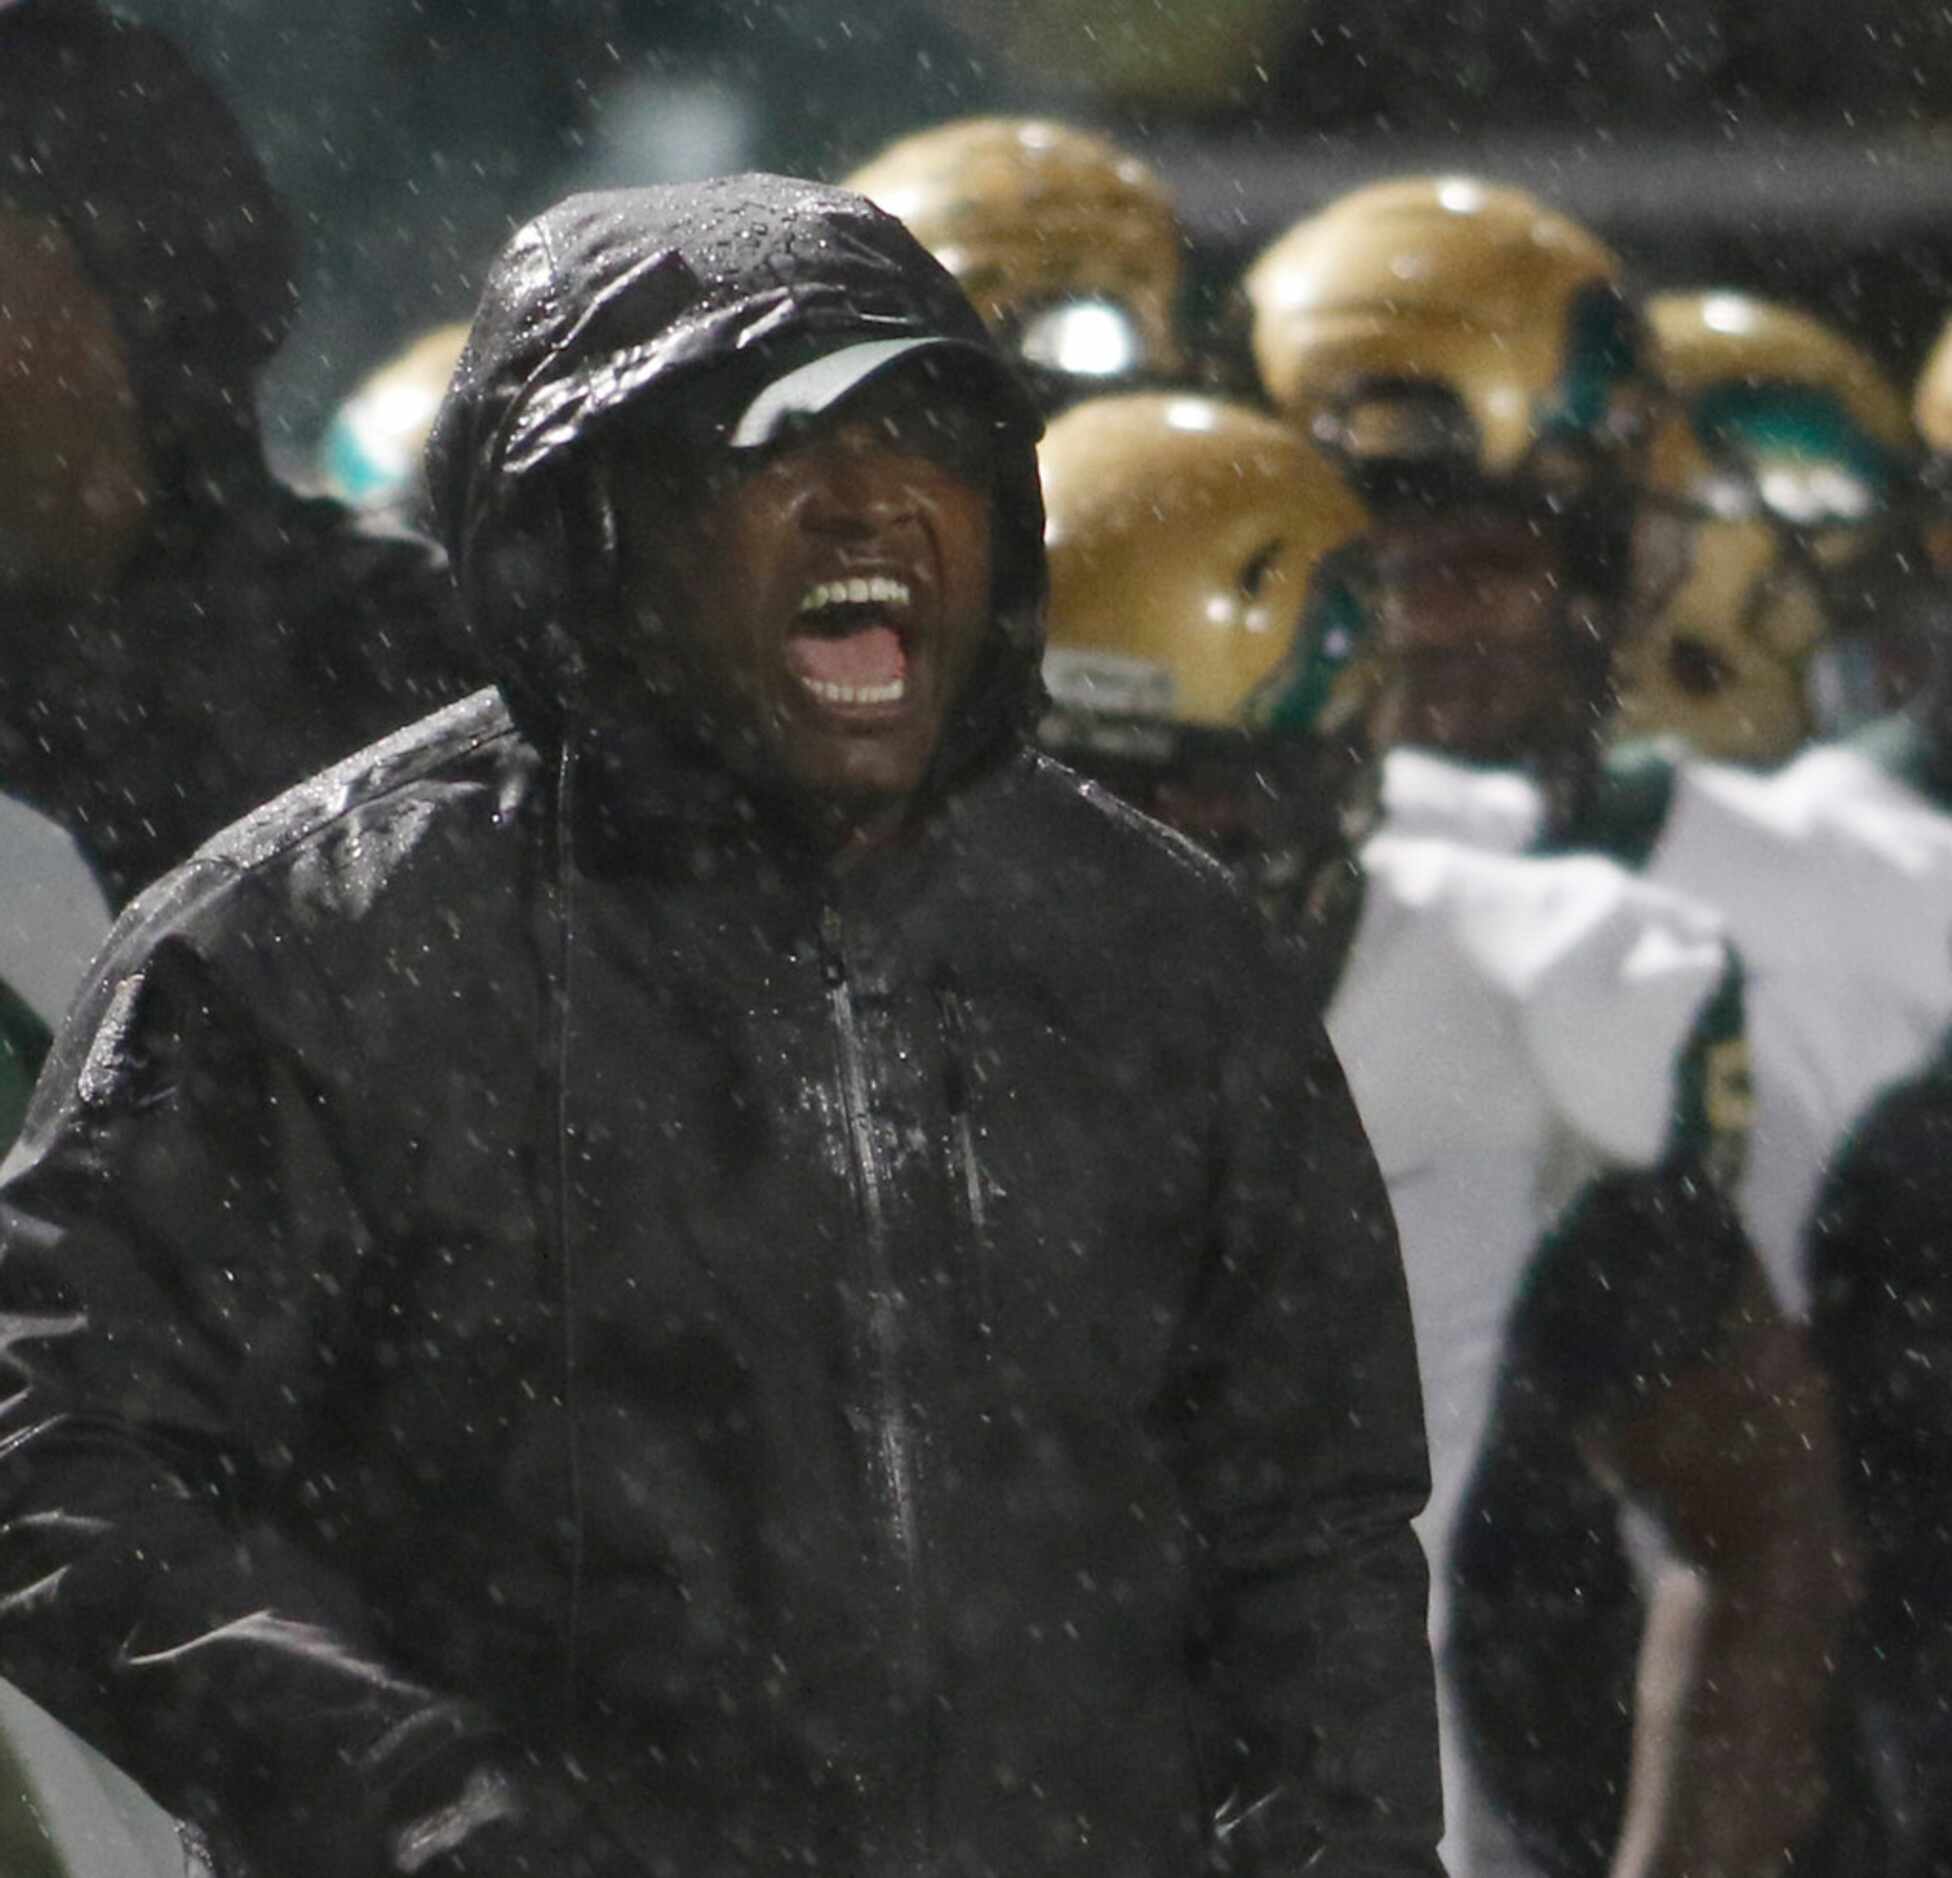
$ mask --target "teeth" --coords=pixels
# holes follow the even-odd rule
[[[880,685],[855,686],[803,677],[800,681],[814,697],[825,703],[847,705],[873,705],[899,702],[905,695],[906,681],[901,677]]]
[[[900,579],[886,576],[870,576],[820,582],[809,588],[799,603],[798,612],[803,615],[830,607],[851,604],[884,603],[906,607],[912,596],[908,584]]]

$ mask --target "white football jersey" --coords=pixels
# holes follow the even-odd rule
[[[1809,1306],[1802,1237],[1824,1166],[1845,1131],[1879,1092],[1923,1063],[1952,1021],[1952,815],[1858,748],[1818,745],[1772,774],[1688,760],[1674,768],[1665,817],[1641,867],[1642,878],[1714,908],[1743,964],[1755,1111],[1739,1198],[1745,1222],[1786,1310],[1801,1318]],[[1384,827],[1448,835],[1501,853],[1521,851],[1538,840],[1544,819],[1537,789],[1516,773],[1479,770],[1419,752],[1394,752],[1384,765]]]
[[[1770,776],[1698,763],[1680,769],[1665,827],[1645,869],[1647,878],[1712,903],[1722,915],[1744,963],[1756,1109],[1740,1196],[1746,1222],[1786,1306],[1800,1317],[1809,1307],[1802,1239],[1825,1162],[1873,1097],[1923,1063],[1952,1021],[1952,816],[1853,748],[1820,745]]]
[[[1417,1527],[1432,1569],[1432,1639],[1441,1669],[1447,1626],[1448,1541],[1485,1431],[1511,1311],[1534,1253],[1556,1216],[1597,1171],[1655,1163],[1683,1123],[1689,1053],[1713,1046],[1705,1023],[1729,980],[1732,962],[1713,917],[1596,856],[1541,859],[1494,854],[1458,843],[1383,832],[1364,846],[1365,899],[1326,1020],[1385,1179],[1397,1220],[1419,1350],[1434,1491]],[[1454,1711],[1440,1676],[1447,1820],[1445,1859],[1454,1878],[1525,1868],[1509,1845],[1496,1845],[1457,1748]]]

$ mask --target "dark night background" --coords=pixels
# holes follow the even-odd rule
[[[1108,129],[1151,157],[1181,193],[1203,304],[1258,245],[1320,200],[1380,172],[1455,167],[1528,185],[1602,230],[1650,285],[1740,284],[1809,303],[1909,374],[1952,302],[1952,7],[1911,0],[1670,0],[1184,0],[627,0],[122,0],[125,10],[172,28],[234,97],[307,234],[304,315],[266,390],[280,456],[300,461],[334,401],[367,367],[427,324],[468,313],[483,264],[512,224],[570,187],[759,166],[835,176],[907,128],[978,109],[1049,110]]]

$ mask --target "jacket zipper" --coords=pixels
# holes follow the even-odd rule
[[[828,905],[820,916],[823,973],[836,1040],[844,1127],[862,1215],[866,1273],[865,1335],[874,1391],[873,1468],[885,1529],[896,1563],[905,1647],[903,1694],[928,1702],[930,1663],[917,1492],[916,1437],[903,1386],[898,1311],[887,1219],[888,1176],[869,1103],[869,1074],[845,959],[843,922],[838,909]],[[927,1859],[930,1836],[926,1779],[900,1783],[911,1796],[909,1831],[918,1872]],[[913,1737],[919,1742],[929,1738],[929,1718],[925,1712]]]

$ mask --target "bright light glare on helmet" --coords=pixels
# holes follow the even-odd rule
[[[1047,308],[1027,319],[1018,346],[1026,362],[1075,377],[1114,377],[1134,371],[1144,359],[1143,340],[1129,312],[1111,301],[1082,299]]]
[[[1730,294],[1712,294],[1702,302],[1701,321],[1712,331],[1733,336],[1745,334],[1753,330],[1756,323],[1756,309],[1741,296]]]
[[[1210,433],[1218,428],[1219,412],[1211,402],[1198,398],[1182,398],[1171,401],[1164,414],[1164,421],[1169,429],[1184,433]]]
[[[1768,508],[1800,527],[1830,521],[1860,522],[1870,517],[1876,505],[1875,493],[1860,479],[1841,466],[1829,463],[1793,463],[1769,466],[1760,472],[1757,485]]]
[[[440,403],[440,393],[423,386],[397,385],[386,388],[375,396],[370,405],[366,420],[379,432],[397,436],[424,431]]]
[[[1500,420],[1507,423],[1514,423],[1524,418],[1527,412],[1527,397],[1522,388],[1507,383],[1498,383],[1485,388],[1483,395],[1486,407]]]
[[[327,449],[339,481],[356,499],[388,494],[409,477],[439,402],[438,393],[410,385],[395,384],[374,388],[349,401],[331,428]]]
[[[1744,477],[1730,472],[1717,472],[1704,478],[1694,491],[1696,502],[1716,519],[1723,521],[1739,521],[1751,517],[1755,513],[1757,493]]]
[[[1478,182],[1467,178],[1447,178],[1438,185],[1437,199],[1444,209],[1457,214],[1472,214],[1481,210],[1485,202],[1485,190]]]

